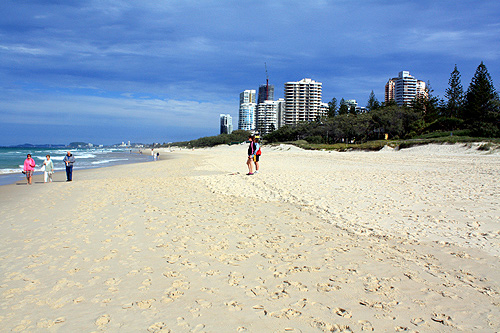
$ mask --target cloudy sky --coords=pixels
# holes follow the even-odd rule
[[[382,102],[385,82],[402,70],[407,70],[418,79],[430,82],[435,94],[442,98],[455,63],[462,74],[462,82],[466,90],[478,65],[484,61],[498,89],[500,80],[500,1],[496,0],[401,0],[397,1],[381,0],[235,1],[213,0],[1,0],[0,6],[0,146],[27,143],[66,143],[77,141],[110,144],[129,140],[133,142],[165,142],[191,139],[219,133],[219,113],[230,113],[237,128],[239,93],[246,89],[256,89],[266,81],[265,62],[271,83],[275,85],[275,97],[283,97],[283,83],[308,77],[323,83],[323,101],[328,102],[332,97],[358,100],[360,105],[365,105],[371,90]]]

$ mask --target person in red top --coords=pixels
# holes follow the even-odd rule
[[[32,159],[31,154],[28,154],[26,160],[24,161],[24,165],[23,169],[25,174],[26,174],[28,185],[31,185],[32,183],[32,178],[35,167],[36,164],[34,160]]]
[[[261,154],[261,149],[258,137],[254,137],[254,144],[255,154],[254,158],[255,170],[254,174],[259,172],[259,162]]]

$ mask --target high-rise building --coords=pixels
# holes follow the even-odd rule
[[[394,92],[395,90],[395,80],[398,78],[391,78],[393,79],[389,79],[385,86],[385,101],[386,105],[389,101],[395,100]]]
[[[322,90],[322,83],[306,78],[296,82],[289,82],[285,83],[285,89],[284,93],[285,97],[285,102],[284,123],[287,125],[292,125],[304,121],[313,121],[318,119],[318,117],[326,116],[326,113],[321,106]]]
[[[265,84],[267,85],[261,85],[259,86],[258,95],[257,104],[263,103],[264,101],[269,100],[273,101],[274,99],[274,85],[269,85]]]
[[[262,135],[269,133],[279,128],[278,125],[278,111],[281,101],[266,100],[264,102],[257,104],[257,124],[256,128],[260,133]]]
[[[233,130],[233,128],[232,117],[228,114],[220,114],[220,134],[231,134]]]
[[[254,90],[244,90],[240,95],[239,117],[238,124],[238,129],[243,130],[254,130],[256,127],[256,121],[255,117],[256,109],[255,97],[256,91]]]
[[[385,102],[387,103],[391,100],[395,100],[396,104],[400,106],[407,105],[414,99],[418,96],[427,96],[425,88],[425,82],[417,79],[410,75],[409,71],[400,71],[398,77],[390,79],[387,83],[385,87]]]
[[[256,91],[254,90],[246,90],[241,93],[240,94],[240,104],[247,103],[255,103],[256,93]]]
[[[428,98],[428,93],[426,89],[426,84],[424,81],[418,80],[417,81],[417,97],[421,97]]]
[[[275,129],[278,129],[284,126],[285,125],[284,121],[285,103],[284,99],[281,98],[276,101],[277,105],[277,128]]]

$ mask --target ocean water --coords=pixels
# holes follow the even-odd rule
[[[0,185],[11,184],[25,177],[22,173],[24,161],[26,158],[27,154],[31,154],[36,163],[35,174],[42,174],[41,168],[46,155],[49,154],[54,163],[54,167],[56,172],[65,170],[63,159],[68,150],[59,148],[4,148],[0,147]],[[119,164],[137,163],[150,161],[151,157],[146,148],[143,154],[139,154],[137,150],[133,150],[120,148],[90,148],[86,149],[74,149],[70,150],[76,160],[73,170],[106,167]]]

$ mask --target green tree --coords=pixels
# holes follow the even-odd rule
[[[330,102],[328,102],[328,117],[331,117],[329,118],[336,116],[337,112],[337,100],[334,96]]]
[[[410,106],[414,111],[419,112],[423,115],[426,123],[430,123],[435,121],[439,117],[440,109],[440,103],[438,97],[433,95],[433,90],[429,82],[427,82],[425,90],[425,94],[418,96],[410,102]]]
[[[491,78],[485,65],[481,62],[476,71],[467,91],[462,115],[463,119],[474,136],[479,136],[496,137],[500,136],[500,104],[497,92],[496,92]]]
[[[349,113],[349,110],[347,104],[345,102],[344,98],[341,98],[340,105],[338,113],[338,115],[344,115]]]
[[[449,82],[449,86],[445,92],[445,97],[447,100],[444,110],[443,115],[447,117],[452,117],[456,118],[462,113],[462,109],[464,102],[464,93],[463,88],[461,82],[461,76],[456,64],[450,76]]]
[[[374,92],[372,90],[369,96],[368,102],[366,107],[368,111],[376,110],[376,109],[380,108],[380,104],[376,97],[375,96]]]
[[[463,119],[469,122],[470,124],[478,122],[487,122],[491,112],[495,112],[495,101],[498,100],[498,96],[496,92],[491,78],[486,67],[482,61],[481,64],[478,66],[470,84],[466,94],[466,99],[462,115]]]

